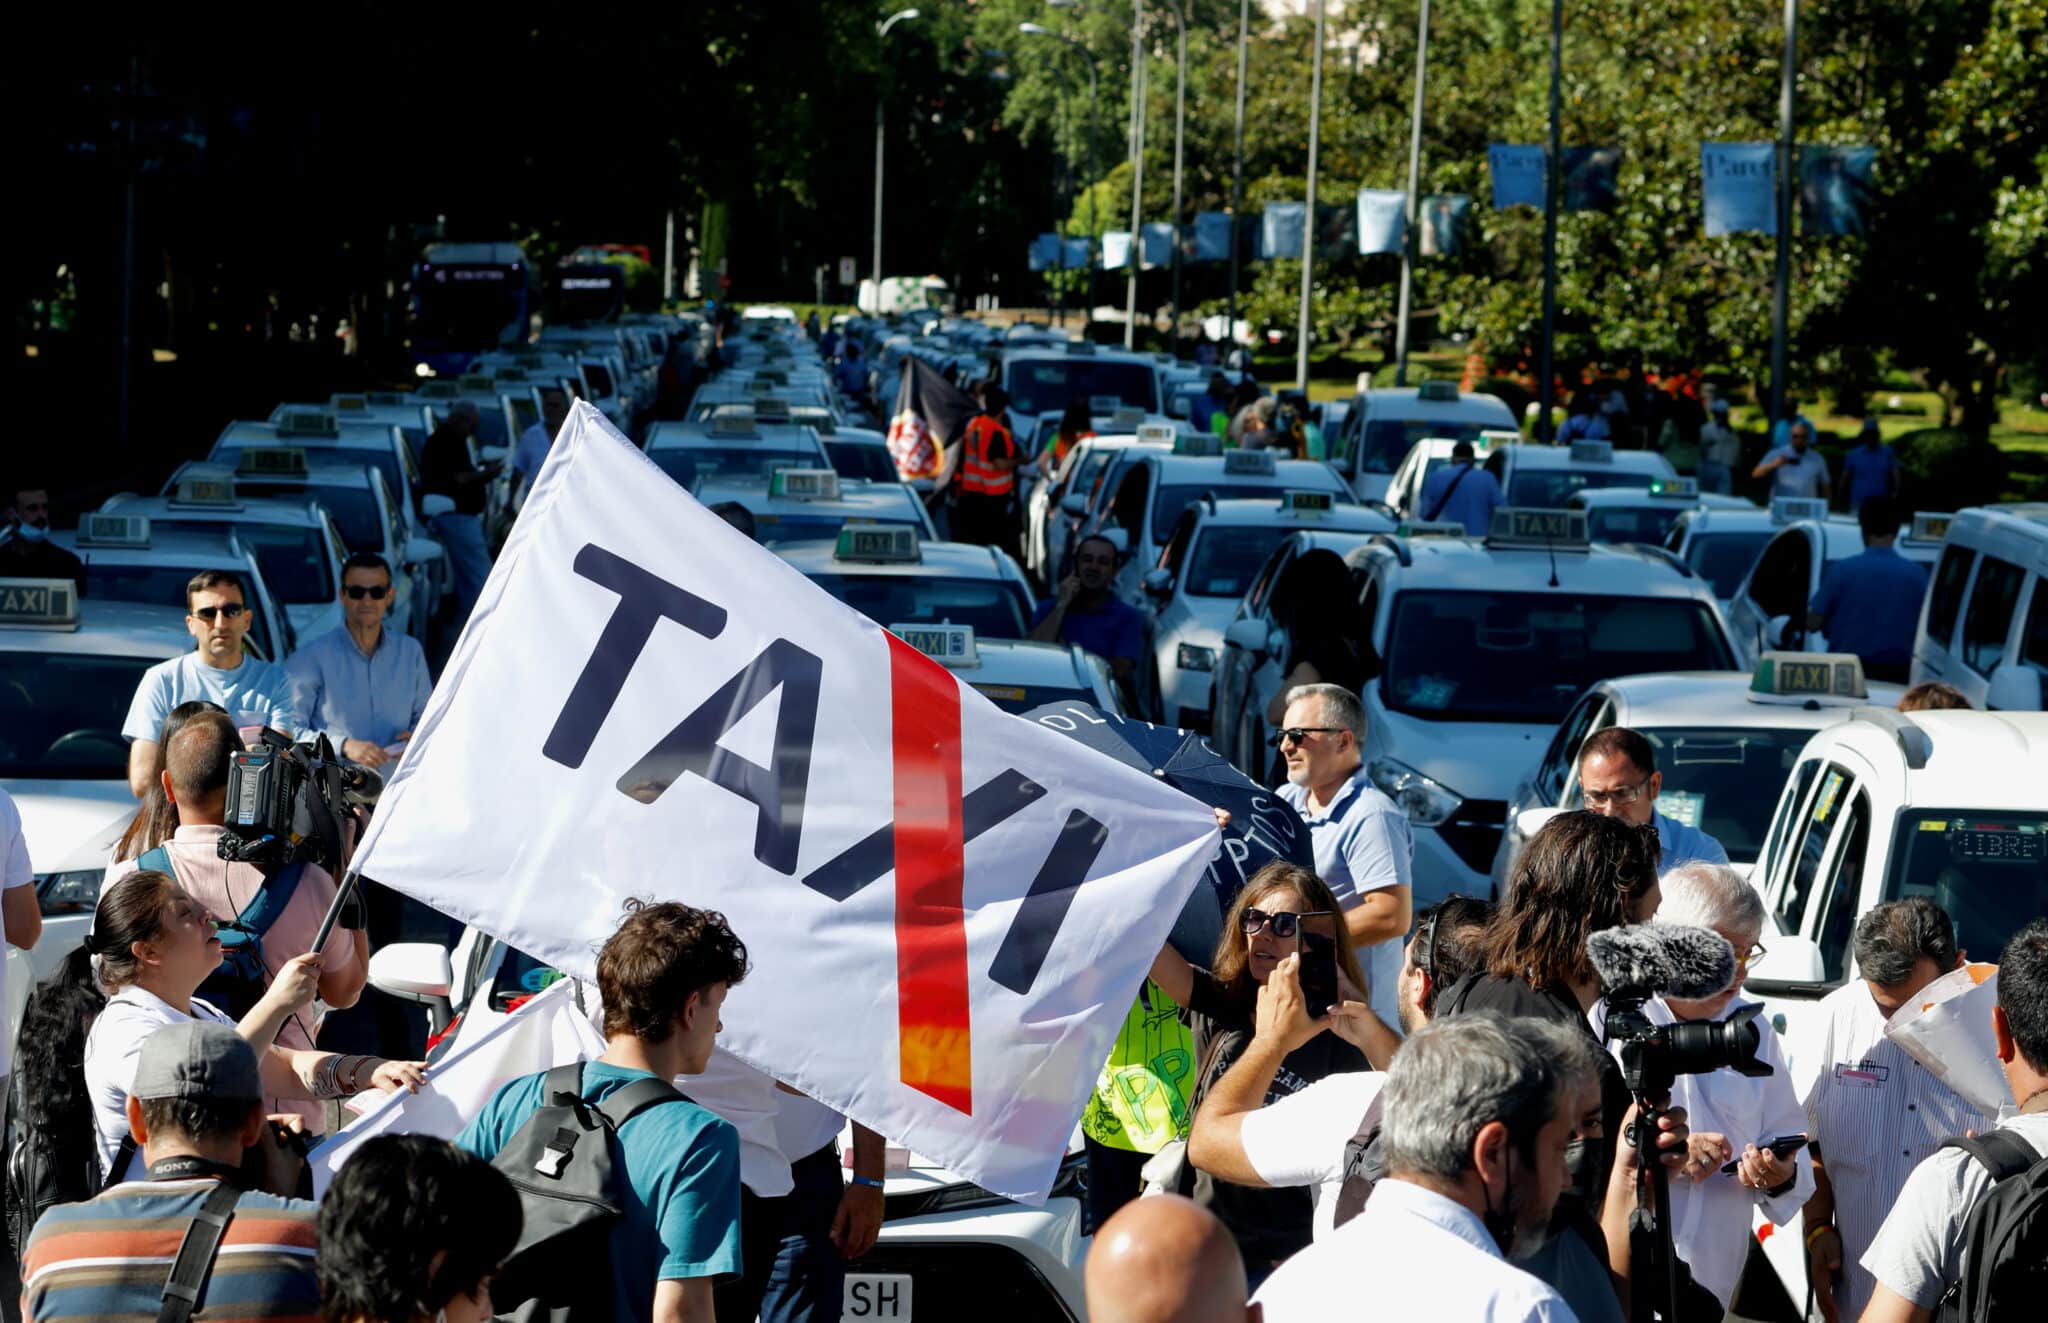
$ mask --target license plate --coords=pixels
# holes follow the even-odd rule
[[[844,1280],[841,1323],[909,1323],[912,1318],[912,1277],[907,1274],[850,1274]]]

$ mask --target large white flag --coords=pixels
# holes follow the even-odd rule
[[[1041,1200],[1134,991],[1217,843],[1211,812],[1176,790],[998,709],[948,671],[844,606],[699,504],[581,403],[556,441],[356,856],[360,871],[584,978],[630,897],[673,899],[722,911],[751,953],[753,971],[725,1002],[723,1043],[751,1064],[1005,1196]]]

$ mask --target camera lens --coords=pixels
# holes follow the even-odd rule
[[[1761,1077],[1772,1073],[1770,1066],[1755,1059],[1761,1040],[1761,1032],[1754,1021],[1762,1008],[1751,1005],[1725,1020],[1709,1022],[1694,1021],[1674,1023],[1665,1030],[1671,1069],[1676,1074],[1706,1073],[1724,1066],[1746,1076]]]

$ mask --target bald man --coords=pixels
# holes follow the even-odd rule
[[[1259,1323],[1260,1307],[1246,1303],[1247,1287],[1239,1252],[1230,1234],[1213,1215],[1190,1200],[1173,1194],[1140,1198],[1125,1205],[1097,1231],[1085,1267],[1086,1306],[1092,1323]]]

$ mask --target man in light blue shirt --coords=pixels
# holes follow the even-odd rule
[[[1898,683],[1908,683],[1914,643],[1929,575],[1925,567],[1900,556],[1893,546],[1901,523],[1899,504],[1889,496],[1872,496],[1858,511],[1865,551],[1829,566],[1810,605],[1807,628],[1826,631],[1830,651],[1856,653],[1868,678]]]
[[[1309,828],[1315,868],[1342,907],[1352,943],[1369,982],[1368,1003],[1386,1026],[1399,1025],[1397,988],[1412,905],[1411,873],[1412,837],[1407,818],[1387,796],[1371,784],[1362,765],[1360,749],[1366,726],[1358,696],[1338,685],[1301,685],[1290,691],[1278,739],[1289,779],[1277,795],[1297,810]]]
[[[1617,726],[1602,729],[1585,739],[1579,754],[1579,790],[1585,808],[1592,813],[1616,817],[1640,827],[1655,826],[1661,842],[1660,874],[1690,862],[1729,863],[1724,846],[1706,833],[1657,811],[1655,803],[1661,790],[1661,773],[1656,767],[1654,749],[1646,738],[1632,729]]]
[[[240,577],[231,570],[214,570],[197,573],[187,584],[187,628],[197,643],[194,652],[149,667],[138,685],[121,732],[131,742],[128,768],[130,789],[141,800],[155,780],[158,743],[164,721],[174,707],[191,700],[208,700],[223,708],[238,727],[269,726],[296,737],[302,729],[299,707],[285,668],[246,654],[242,642],[252,622]]]
[[[555,438],[566,420],[567,401],[565,392],[559,389],[548,389],[541,392],[542,419],[526,429],[519,438],[511,463],[516,482],[528,487],[543,464]]]
[[[1812,448],[1813,432],[1810,424],[1802,419],[1791,424],[1789,444],[1774,449],[1767,453],[1752,472],[1752,479],[1772,479],[1771,498],[1827,498],[1830,494],[1829,473],[1825,459]]]
[[[1446,520],[1461,523],[1469,536],[1486,536],[1490,531],[1493,512],[1504,503],[1504,495],[1494,475],[1476,465],[1474,448],[1468,441],[1458,441],[1452,450],[1452,462],[1430,474],[1425,482],[1418,513],[1424,521]]]
[[[383,557],[368,552],[352,555],[343,566],[341,597],[344,625],[311,641],[291,657],[286,665],[307,727],[327,736],[342,756],[365,767],[378,768],[396,756],[392,750],[411,737],[433,687],[423,649],[415,639],[385,629],[385,617],[393,604],[391,572]]]

